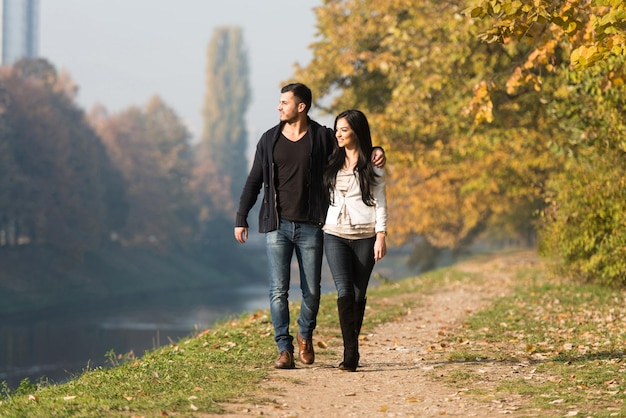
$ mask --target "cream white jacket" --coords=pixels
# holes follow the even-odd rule
[[[342,208],[345,205],[353,226],[375,224],[375,232],[387,232],[386,224],[387,220],[386,195],[384,169],[376,167],[373,168],[378,177],[376,177],[377,183],[374,187],[373,194],[375,201],[375,206],[368,206],[363,202],[360,187],[358,180],[358,171],[356,174],[356,180],[351,183],[350,187],[344,196],[339,192],[335,190],[333,198],[334,202],[330,204],[326,218],[326,224],[333,225],[338,225],[338,220],[340,216]]]

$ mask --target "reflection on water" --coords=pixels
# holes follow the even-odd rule
[[[148,296],[117,306],[91,311],[70,312],[38,318],[0,320],[0,381],[6,381],[11,388],[15,388],[23,378],[28,377],[33,383],[43,376],[52,382],[61,382],[78,374],[84,369],[101,365],[107,365],[106,354],[112,350],[117,354],[125,354],[131,351],[140,356],[146,351],[191,335],[195,329],[202,330],[219,320],[234,314],[268,308],[267,285],[256,285],[230,289],[208,289]]]

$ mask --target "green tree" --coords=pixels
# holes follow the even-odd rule
[[[608,59],[601,67],[595,66],[584,69],[565,70],[568,76],[568,83],[553,99],[551,106],[555,119],[555,125],[568,134],[567,140],[550,142],[554,152],[568,156],[567,163],[562,173],[552,179],[547,187],[547,200],[550,205],[545,215],[541,230],[542,254],[559,259],[559,272],[578,279],[622,287],[626,286],[626,272],[624,261],[624,221],[626,214],[624,199],[626,192],[625,140],[626,134],[626,85],[616,84],[610,78],[611,68],[622,69],[625,63],[622,57]]]
[[[205,213],[217,213],[229,217],[233,215],[234,201],[238,198],[247,174],[246,165],[241,163],[245,160],[247,145],[247,133],[245,117],[251,98],[249,83],[249,65],[241,28],[235,27],[223,27],[215,29],[207,49],[206,87],[203,111],[204,128],[198,148],[197,158],[196,182]],[[227,193],[220,193],[219,198],[206,192],[212,189],[225,189]],[[210,218],[216,215],[206,215]]]

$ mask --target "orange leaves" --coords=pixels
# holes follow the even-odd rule
[[[126,197],[129,211],[124,227],[117,231],[123,243],[144,244],[161,249],[174,244],[188,242],[192,233],[189,219],[181,215],[193,209],[188,185],[191,174],[190,147],[187,142],[188,132],[173,110],[158,97],[153,97],[143,109],[132,107],[115,115],[99,115],[93,122],[115,166],[119,169],[129,185]]]
[[[489,85],[493,86],[493,83],[488,83],[484,80],[475,85],[473,90],[474,94],[468,105],[463,111],[465,115],[472,115],[476,123],[482,123],[486,122],[489,123],[493,122],[493,104],[489,90]]]
[[[522,86],[531,85],[535,91],[541,91],[542,79],[541,74],[534,71],[539,67],[543,68],[549,72],[555,71],[555,67],[551,64],[552,58],[558,45],[555,40],[550,40],[530,53],[523,65],[516,67],[506,83],[506,90],[507,94],[512,95],[516,94],[519,87]]]

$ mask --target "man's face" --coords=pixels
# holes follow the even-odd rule
[[[299,115],[299,108],[303,106],[301,102],[294,96],[293,92],[287,92],[281,94],[279,103],[278,108],[279,113],[281,122],[294,122],[298,119]]]

